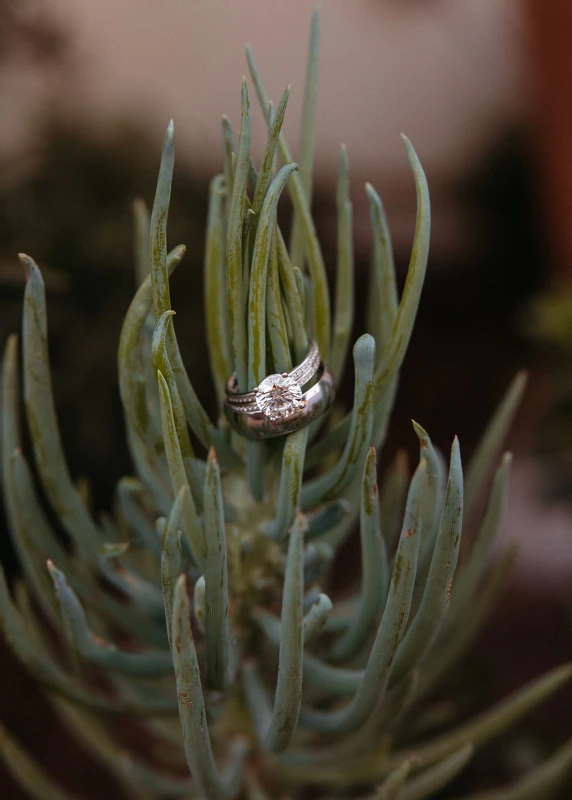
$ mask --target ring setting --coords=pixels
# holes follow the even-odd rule
[[[258,409],[272,420],[283,419],[296,411],[305,407],[306,402],[302,394],[302,390],[298,383],[290,377],[288,373],[268,375],[254,390],[256,397],[256,404]]]
[[[247,392],[239,393],[235,375],[230,377],[226,385],[225,408],[226,415],[234,429],[247,438],[254,439],[270,438],[286,434],[302,428],[323,414],[332,404],[335,394],[333,376],[320,357],[317,344],[311,339],[307,355],[303,361],[290,372],[271,374],[265,377],[258,386]],[[302,389],[313,380],[309,390]]]

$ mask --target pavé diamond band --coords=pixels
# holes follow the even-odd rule
[[[317,344],[311,340],[308,353],[305,359],[289,373],[268,375],[255,389],[245,393],[238,393],[235,375],[231,376],[226,387],[225,410],[228,418],[235,430],[250,439],[260,439],[276,437],[303,428],[326,411],[332,404],[335,394],[334,379],[327,366],[321,361]],[[318,380],[304,393],[303,388],[315,376]]]

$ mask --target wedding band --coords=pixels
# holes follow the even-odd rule
[[[310,341],[308,353],[305,359],[289,373],[273,374],[266,377],[256,388],[244,393],[238,393],[235,375],[228,379],[226,388],[225,409],[228,420],[235,430],[247,438],[254,439],[272,438],[299,430],[321,415],[332,405],[335,395],[335,383],[329,368],[321,361],[317,345],[314,341]],[[303,386],[316,376],[318,380],[306,392],[302,392]]]

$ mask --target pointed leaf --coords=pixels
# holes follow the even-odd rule
[[[502,524],[507,503],[508,487],[513,454],[505,453],[495,474],[484,517],[481,523],[467,560],[461,565],[452,598],[451,617],[451,624],[460,617],[467,604],[471,601],[484,574],[493,545]]]
[[[384,782],[377,790],[374,796],[376,800],[401,800],[403,796],[403,787],[411,769],[411,761],[406,759],[403,763],[394,769],[388,776]],[[374,800],[373,796],[370,800]]]
[[[226,539],[220,473],[214,449],[210,449],[208,456],[204,493],[204,529],[206,556],[205,561],[205,630],[207,653],[207,679],[210,687],[223,691],[229,684],[232,678],[230,661],[231,655],[231,647],[228,618],[228,607],[229,603],[226,544]]]
[[[240,774],[245,753],[243,744],[238,742],[225,775],[221,776],[215,764],[207,722],[206,711],[197,657],[190,624],[190,605],[187,592],[187,580],[185,575],[181,575],[176,583],[172,625],[174,646],[173,652],[179,709],[185,752],[190,771],[199,789],[208,800],[226,800],[237,796],[241,787]]]
[[[423,523],[421,547],[421,564],[433,554],[439,523],[445,497],[445,478],[441,455],[437,453],[427,432],[417,422],[412,421],[415,432],[419,439],[421,457],[427,458],[428,472],[425,496],[423,500]]]
[[[303,624],[305,646],[310,646],[319,636],[325,625],[333,607],[331,600],[326,594],[320,593],[317,599],[312,605],[304,617]]]
[[[430,766],[447,757],[461,747],[463,742],[471,742],[476,748],[489,741],[517,723],[534,708],[569,682],[572,677],[572,664],[565,664],[552,670],[506,697],[491,708],[459,726],[452,731],[438,736],[414,750],[411,754],[415,756],[418,766]],[[407,757],[410,753],[406,750],[394,754],[387,764],[387,768]],[[365,781],[369,778],[364,775]]]
[[[295,516],[299,508],[301,490],[308,429],[304,428],[287,437],[284,445],[280,475],[280,483],[277,506],[276,516],[264,529],[266,535],[276,539],[284,539],[295,520]]]
[[[299,513],[291,530],[283,592],[278,676],[273,709],[271,708],[253,661],[246,663],[243,672],[247,701],[260,744],[270,752],[282,752],[289,744],[296,729],[299,715],[302,689],[303,627],[303,596],[304,590],[302,557],[305,522],[303,515]]]
[[[337,191],[337,255],[335,301],[332,347],[330,366],[337,385],[341,381],[345,368],[354,318],[354,265],[353,242],[353,213],[349,193],[349,165],[346,146],[342,145],[339,159]]]
[[[362,577],[360,605],[344,636],[338,640],[332,651],[334,658],[339,661],[347,660],[358,653],[367,642],[375,626],[375,622],[384,605],[389,579],[387,554],[381,533],[378,503],[378,489],[376,477],[377,460],[375,448],[371,447],[366,460],[363,477],[360,522]]]
[[[157,377],[160,399],[161,419],[166,452],[173,492],[176,496],[184,486],[188,486],[187,477],[179,443],[177,436],[168,385],[160,371],[158,371]],[[204,564],[205,550],[203,534],[191,491],[184,495],[186,499],[183,505],[182,516],[186,534],[193,558],[200,567]]]
[[[277,226],[278,250],[278,263],[280,280],[291,325],[294,351],[297,364],[304,359],[308,351],[308,337],[305,326],[304,317],[304,296],[300,294],[299,276],[302,274],[292,266],[280,229]]]
[[[445,502],[440,522],[434,551],[420,606],[406,635],[398,650],[393,668],[390,685],[398,683],[408,673],[420,665],[435,641],[447,610],[460,547],[463,516],[463,474],[458,440],[455,436],[452,448]],[[422,521],[426,521],[422,511]]]
[[[151,277],[153,292],[153,303],[156,323],[164,312],[171,309],[169,282],[167,263],[167,221],[170,201],[174,164],[174,124],[171,119],[165,134],[158,179],[151,217],[150,237],[149,242],[150,249]]]
[[[183,485],[178,492],[162,535],[161,570],[161,581],[166,625],[170,647],[172,648],[172,624],[175,584],[181,572],[182,551],[181,544],[180,526],[184,504],[189,501],[186,496],[190,491],[188,485]]]
[[[119,649],[113,644],[95,636],[89,628],[84,610],[77,596],[68,583],[64,574],[48,559],[48,569],[54,585],[60,605],[65,636],[69,643],[87,660],[107,670],[140,677],[168,674],[171,670],[171,655],[165,651],[126,652]]]
[[[385,353],[389,345],[398,309],[398,299],[393,252],[390,233],[384,208],[381,199],[373,187],[368,183],[366,189],[369,205],[371,223],[373,231],[373,254],[368,297],[367,329],[375,338],[378,351],[378,361]]]
[[[237,156],[228,219],[226,246],[227,282],[227,291],[232,358],[240,392],[247,391],[247,353],[246,322],[243,315],[243,298],[247,287],[242,285],[243,259],[242,244],[243,226],[246,207],[246,195],[248,176],[251,135],[251,125],[250,106],[246,81],[243,77],[242,88],[242,100],[241,123]]]
[[[466,506],[465,513],[467,520],[471,518],[484,486],[491,474],[517,410],[522,398],[527,382],[527,374],[521,371],[516,376],[509,387],[488,425],[475,452],[472,457],[467,471],[466,488]]]
[[[304,231],[306,252],[310,274],[313,285],[313,292],[312,296],[313,312],[312,316],[316,326],[315,335],[323,360],[328,361],[330,338],[330,305],[325,266],[310,210],[302,183],[297,175],[293,174],[292,179],[289,183],[289,191],[295,211],[299,214]],[[261,108],[265,116],[269,103],[269,99],[264,87],[251,50],[248,46],[247,51],[247,59]],[[284,165],[292,164],[293,160],[282,133],[279,139],[279,146],[280,156]]]
[[[229,119],[226,115],[222,115],[223,151],[224,175],[227,202],[229,203],[233,193],[234,176],[233,155],[235,152],[235,146],[234,137],[231,124]]]
[[[472,757],[474,750],[472,743],[466,743],[455,752],[445,758],[439,763],[407,782],[400,796],[401,800],[424,800],[433,796],[437,792],[448,785],[465,767]]]
[[[269,371],[281,374],[290,372],[292,368],[292,360],[289,345],[289,340],[279,281],[278,255],[276,231],[271,246],[268,267],[267,308],[267,322],[272,366]]]
[[[347,732],[358,729],[379,707],[385,694],[395,653],[405,632],[412,600],[420,536],[420,508],[426,473],[426,463],[423,459],[415,473],[411,483],[400,542],[395,561],[387,603],[367,663],[361,682],[351,703],[340,710],[328,711],[301,709],[300,723],[315,730],[332,733]]]
[[[134,256],[136,283],[138,287],[142,284],[147,277],[150,277],[150,257],[149,246],[150,224],[150,216],[149,211],[145,202],[142,198],[136,198],[133,203],[134,241]]]
[[[290,175],[298,168],[296,164],[289,164],[281,169],[270,186],[264,199],[257,228],[252,261],[249,290],[248,315],[248,384],[250,388],[257,386],[266,376],[266,308],[267,269],[276,221],[276,207],[281,193]]]
[[[226,274],[223,206],[225,198],[224,180],[223,176],[217,176],[211,181],[209,193],[209,205],[205,251],[205,275],[204,305],[206,318],[207,343],[209,351],[209,362],[220,410],[224,400],[226,382],[233,372],[229,324],[228,302],[226,286]]]
[[[413,172],[417,195],[417,217],[410,263],[402,296],[399,305],[389,344],[383,353],[375,370],[374,381],[374,407],[384,409],[376,428],[383,432],[391,406],[386,397],[395,391],[395,383],[405,355],[413,329],[425,276],[429,249],[430,229],[430,202],[427,181],[420,162],[409,140],[403,136],[408,159]],[[348,415],[310,451],[308,465],[317,463],[343,445],[347,438],[351,422],[350,415]],[[376,431],[376,446],[381,437]]]
[[[372,375],[375,358],[375,343],[372,337],[365,333],[357,342],[354,348],[355,379],[354,402],[349,433],[343,453],[337,465],[327,474],[307,483],[302,489],[301,506],[304,510],[311,508],[325,501],[334,499],[351,483],[363,464],[371,441],[372,419],[373,412],[372,397],[373,388]]]
[[[315,140],[319,55],[320,19],[320,11],[317,7],[313,13],[311,25],[306,77],[299,148],[300,181],[308,207],[311,207],[312,197],[312,184]],[[295,210],[292,222],[292,228],[290,244],[290,253],[293,263],[303,267],[305,244],[305,234],[299,212]]]
[[[262,207],[263,202],[273,177],[275,160],[275,155],[289,97],[291,87],[288,85],[285,90],[278,105],[276,112],[273,116],[269,127],[267,143],[260,169],[253,198],[252,205],[255,214],[259,215]]]
[[[47,337],[47,324],[44,285],[40,271],[33,260],[21,253],[19,257],[26,271],[26,285],[23,326],[24,382],[26,413],[37,467],[43,487],[52,506],[69,536],[85,557],[91,560],[97,560],[101,534],[90,516],[73,482],[65,459],[57,421],[51,383]]]

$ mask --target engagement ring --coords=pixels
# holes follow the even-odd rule
[[[335,395],[335,387],[333,377],[327,366],[321,361],[318,347],[315,341],[311,340],[306,358],[289,373],[272,374],[263,379],[257,387],[245,393],[239,393],[235,375],[231,376],[226,387],[225,409],[228,418],[234,429],[244,436],[251,439],[261,439],[275,437],[301,429],[320,416],[331,406]],[[302,388],[314,378],[318,380],[304,393]]]

